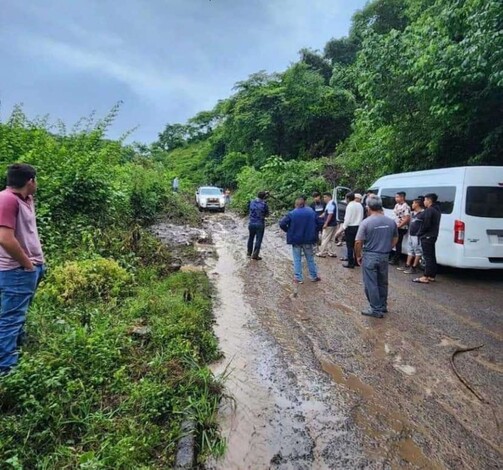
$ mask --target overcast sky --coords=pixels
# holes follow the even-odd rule
[[[24,103],[25,112],[31,117],[49,113],[52,119],[60,118],[70,126],[95,109],[101,117],[120,99],[124,102],[119,116],[109,134],[115,138],[134,126],[139,126],[130,140],[152,142],[167,123],[184,122],[199,111],[213,108],[217,101],[229,96],[235,83],[260,70],[281,71],[298,59],[298,52],[303,46],[321,50],[329,38],[347,35],[351,17],[355,10],[364,6],[365,0],[31,0],[0,0],[0,119],[5,121],[15,103]]]

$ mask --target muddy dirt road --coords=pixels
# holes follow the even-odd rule
[[[222,426],[230,447],[224,459],[208,466],[219,469],[353,469],[359,468],[488,469],[503,468],[502,452],[503,398],[503,273],[462,272],[451,270],[440,275],[437,284],[415,286],[406,275],[391,268],[389,314],[382,320],[364,317],[359,312],[365,305],[359,269],[345,270],[338,259],[317,259],[322,282],[313,284],[308,281],[298,288],[298,297],[294,296],[290,251],[281,233],[274,226],[267,228],[263,246],[263,261],[248,261],[245,256],[246,226],[242,220],[228,214],[206,216],[206,229],[212,234],[219,257],[207,269],[219,289],[215,328],[226,358],[215,366],[215,371],[232,370],[227,385],[235,400],[222,408]],[[482,349],[458,354],[454,359],[457,370],[481,399],[468,390],[454,373],[450,360],[455,349],[482,345]]]

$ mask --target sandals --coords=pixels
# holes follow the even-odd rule
[[[417,283],[425,284],[429,284],[430,282],[429,278],[423,277],[420,277],[412,279],[412,282]]]

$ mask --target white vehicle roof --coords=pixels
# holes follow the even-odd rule
[[[490,177],[491,180],[496,176],[503,179],[503,167],[491,166],[467,166],[463,167],[457,167],[428,170],[395,174],[384,176],[378,179],[371,187],[389,186],[398,184],[402,185],[419,180],[427,180],[429,185],[450,185],[464,182],[466,178],[478,180],[482,177]]]

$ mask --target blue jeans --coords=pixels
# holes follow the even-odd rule
[[[18,268],[5,271],[0,271],[0,374],[7,372],[17,364],[19,354],[18,350],[22,342],[27,312],[33,298],[38,285],[43,276],[45,270],[44,266],[36,266],[34,271],[26,271],[22,268]]]
[[[317,268],[314,257],[314,245],[310,244],[305,244],[301,245],[292,245],[293,260],[294,272],[294,278],[298,281],[303,281],[302,262],[302,253],[304,253],[306,259],[309,272],[311,279],[316,279],[318,275]]]
[[[259,255],[263,238],[265,229],[265,225],[260,223],[250,223],[248,229],[249,227],[249,235],[247,247],[247,252],[248,256],[257,256]]]
[[[365,293],[370,305],[372,312],[382,314],[387,310],[388,284],[389,254],[385,254],[368,252],[363,252],[362,270]]]

